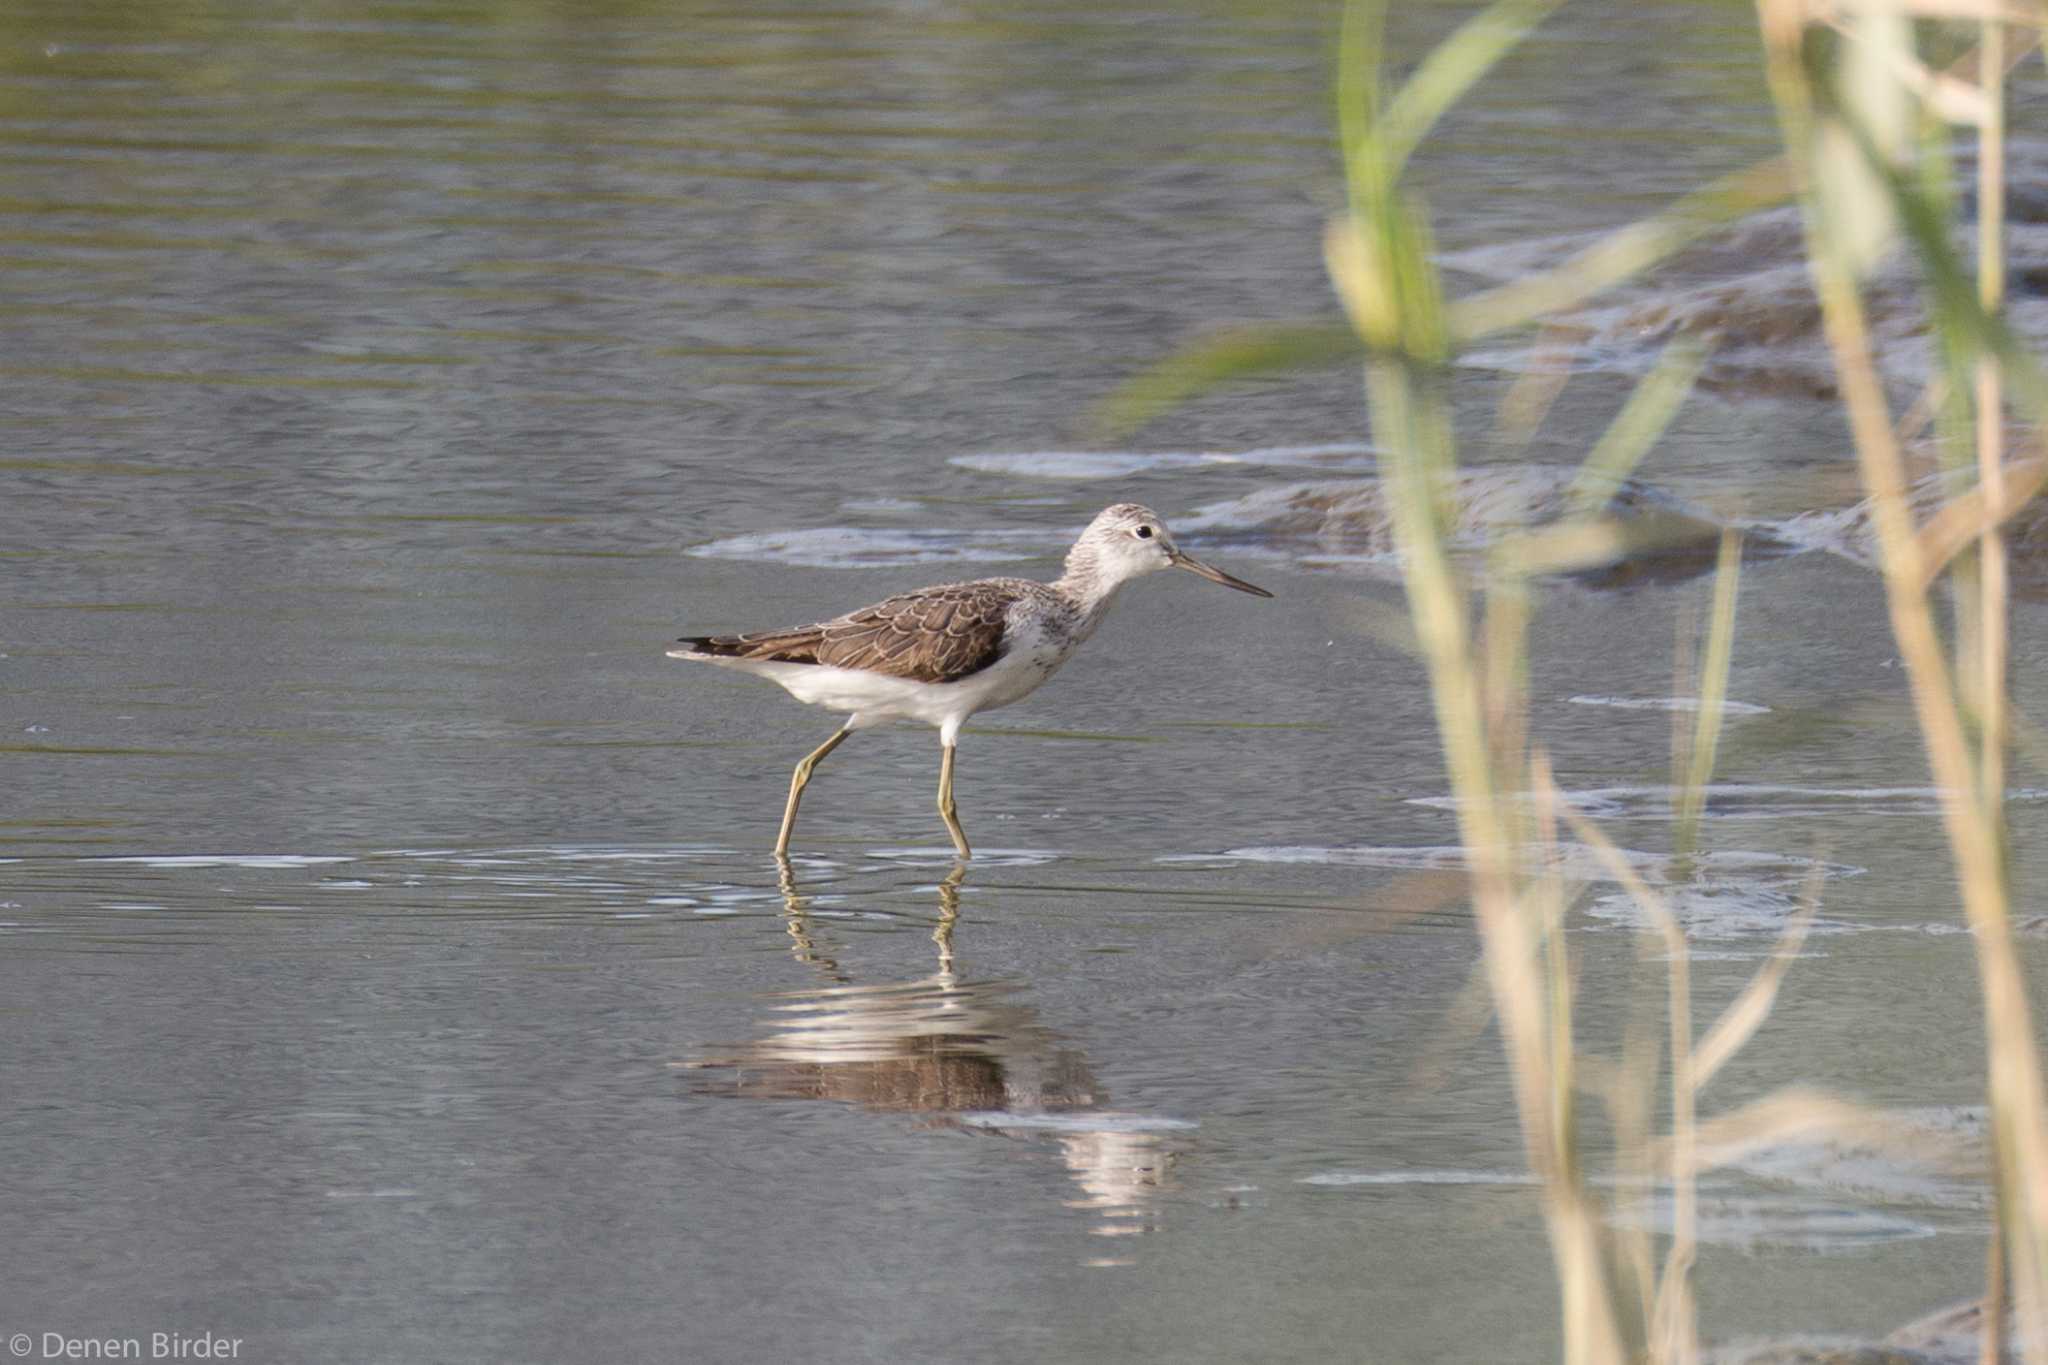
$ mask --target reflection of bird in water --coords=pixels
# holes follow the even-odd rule
[[[854,732],[891,718],[938,726],[943,749],[937,804],[959,856],[971,853],[954,805],[953,776],[957,735],[967,719],[978,712],[1014,703],[1038,688],[1094,633],[1124,583],[1155,571],[1178,567],[1222,585],[1263,597],[1272,595],[1181,552],[1157,514],[1137,504],[1117,504],[1097,515],[1068,554],[1064,575],[1052,584],[1002,577],[923,588],[815,625],[737,635],[685,637],[669,657],[706,660],[769,678],[802,701],[850,714],[841,729],[795,766],[775,853],[786,855],[801,795],[816,764]]]
[[[937,887],[941,914],[931,936],[937,947],[936,969],[928,976],[883,986],[855,985],[835,955],[821,945],[814,917],[787,861],[780,860],[785,918],[794,956],[824,974],[831,984],[774,996],[772,1029],[765,1037],[692,1065],[701,1070],[729,1071],[729,1082],[699,1087],[705,1091],[756,1098],[814,1098],[842,1100],[877,1109],[946,1113],[1021,1110],[1056,1113],[1096,1104],[1098,1090],[1084,1059],[1035,1021],[1035,1012],[1013,1000],[1020,988],[1012,982],[962,981],[955,970],[953,940],[965,867],[958,864]]]
[[[1145,1204],[1161,1185],[1178,1154],[1171,1138],[1180,1125],[1101,1110],[1105,1096],[1083,1055],[1040,1022],[1014,982],[964,980],[957,972],[953,942],[966,868],[959,864],[939,884],[935,971],[914,980],[882,985],[855,985],[837,957],[821,944],[810,906],[786,860],[778,860],[793,957],[819,971],[828,984],[772,996],[771,1018],[765,1036],[680,1065],[692,1072],[695,1092],[741,1098],[835,1100],[882,1112],[923,1113],[949,1125],[1001,1134],[1051,1133],[1060,1143],[1064,1162],[1084,1193],[1068,1206],[1098,1211],[1103,1235],[1145,1230]]]
[[[835,958],[817,947],[813,934],[807,899],[798,892],[794,878],[794,870],[787,858],[778,858],[778,881],[785,905],[786,930],[792,941],[791,951],[796,960],[816,967],[831,980],[843,984],[851,982]],[[934,931],[934,940],[941,942],[942,966],[950,963],[951,920],[957,916],[959,876],[947,877],[941,893],[942,915],[940,926]],[[965,868],[956,868],[957,875]]]

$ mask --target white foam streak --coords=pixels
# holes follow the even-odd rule
[[[1701,699],[1694,697],[1626,697],[1595,695],[1574,695],[1567,700],[1572,704],[1630,710],[1645,710],[1696,713],[1702,709]],[[1724,700],[1719,707],[1722,714],[1740,716],[1769,714],[1771,707],[1732,700]]]
[[[233,867],[259,869],[298,868],[355,861],[349,856],[268,854],[264,855],[137,855],[90,858],[83,861],[142,865],[164,869]]]

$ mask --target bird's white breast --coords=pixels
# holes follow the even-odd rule
[[[964,686],[986,679],[976,710],[1008,705],[1028,695],[1049,678],[1068,659],[1079,640],[1073,635],[1057,632],[1047,616],[1022,604],[1012,610],[1006,623],[1006,652],[986,670],[956,685]]]

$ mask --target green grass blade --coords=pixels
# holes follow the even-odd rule
[[[1385,110],[1378,127],[1376,140],[1390,181],[1398,176],[1419,144],[1440,119],[1475,84],[1559,6],[1560,0],[1500,0],[1462,25],[1427,56]]]
[[[1604,507],[1662,434],[1690,394],[1709,352],[1704,340],[1682,335],[1666,347],[1650,373],[1640,382],[1582,464],[1566,494],[1574,515],[1592,514]]]
[[[1459,300],[1449,310],[1453,337],[1461,343],[1522,326],[1542,317],[1575,307],[1602,291],[1635,276],[1718,229],[1759,210],[1789,201],[1795,191],[1789,162],[1775,156],[1684,197],[1663,212],[1619,228],[1551,270],[1533,274]]]
[[[1090,430],[1103,436],[1117,436],[1136,429],[1183,402],[1223,383],[1359,361],[1366,353],[1354,329],[1335,321],[1262,324],[1218,330],[1198,339],[1130,377],[1097,404],[1086,421]]]

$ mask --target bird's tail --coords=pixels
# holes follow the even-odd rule
[[[704,636],[700,637],[683,637],[676,642],[680,647],[666,651],[668,657],[681,658],[725,658],[738,657],[745,652],[739,636]]]
[[[668,650],[669,657],[720,660],[741,659],[770,662],[816,663],[822,635],[819,626],[793,630],[763,632],[745,635],[723,635],[681,638],[677,644],[687,647]]]

